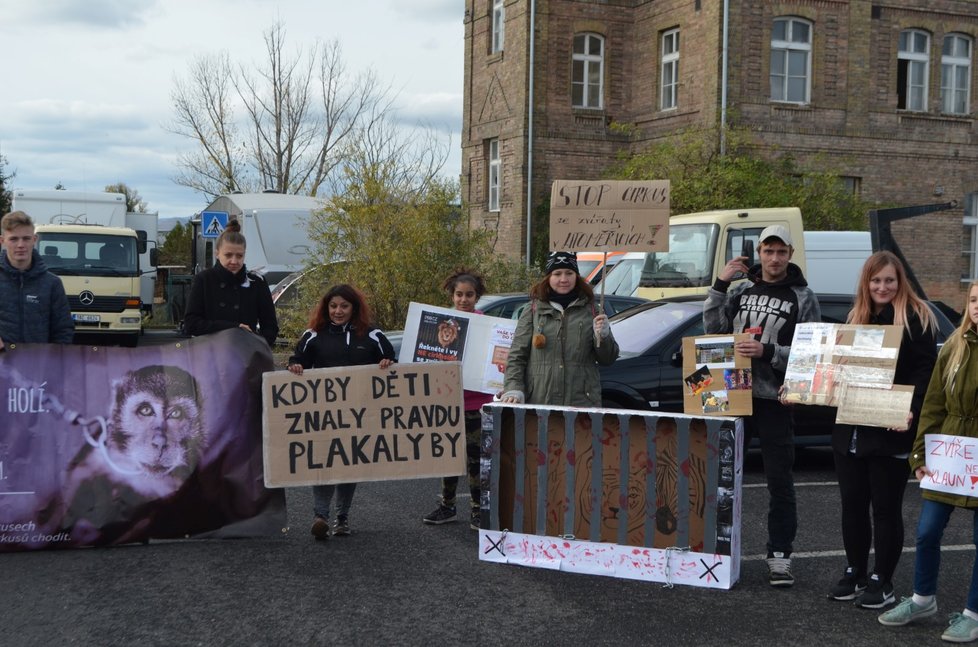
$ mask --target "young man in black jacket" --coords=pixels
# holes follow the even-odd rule
[[[790,567],[790,558],[797,529],[797,512],[793,480],[794,440],[790,410],[780,402],[780,389],[783,383],[791,343],[796,323],[820,321],[819,305],[798,266],[790,262],[793,252],[791,236],[786,227],[774,224],[761,231],[758,248],[760,263],[748,269],[745,256],[736,257],[728,262],[709,291],[704,306],[704,327],[708,334],[749,333],[753,338],[735,343],[735,352],[752,360],[753,415],[745,419],[745,448],[754,434],[759,438],[769,495],[767,558],[770,585],[781,587],[790,586],[795,582]],[[731,288],[731,283],[738,274],[747,274],[747,280]]]

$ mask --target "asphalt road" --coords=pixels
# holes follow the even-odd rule
[[[0,554],[0,647],[14,646],[365,645],[854,645],[937,644],[949,614],[963,608],[974,556],[969,513],[956,512],[947,530],[936,615],[915,626],[888,628],[877,624],[876,613],[825,598],[845,566],[839,527],[839,506],[829,450],[804,450],[796,461],[800,522],[793,567],[797,582],[792,589],[774,589],[767,584],[764,557],[767,498],[757,452],[750,452],[745,469],[742,531],[744,560],[740,582],[729,592],[622,580],[479,562],[477,533],[462,522],[435,527],[423,525],[419,519],[435,506],[438,483],[435,479],[360,484],[351,514],[352,536],[317,543],[309,533],[312,497],[309,488],[288,489],[288,525],[279,536],[258,539],[178,541],[112,548]],[[913,537],[921,500],[916,483],[909,483],[906,499],[907,548],[895,579],[897,597],[910,594],[913,565]],[[170,342],[173,334],[151,332],[140,339],[140,346]]]
[[[969,545],[945,551],[938,597],[939,615],[912,627],[887,628],[877,624],[876,613],[826,599],[825,593],[843,569],[836,488],[832,482],[830,453],[813,449],[800,454],[797,471],[801,524],[793,567],[798,582],[790,590],[769,587],[763,557],[766,499],[757,455],[750,454],[745,476],[743,533],[745,560],[740,583],[729,591],[645,583],[479,562],[477,534],[462,522],[436,527],[422,525],[420,518],[436,504],[437,480],[366,483],[359,486],[351,515],[353,536],[318,543],[310,536],[311,497],[308,487],[288,490],[289,524],[277,538],[160,542],[135,547],[0,554],[0,645],[164,645],[619,645],[634,644],[821,645],[937,644],[948,614],[963,607],[974,551]],[[946,547],[970,542],[970,517],[958,512],[947,529]],[[914,553],[906,552],[896,577],[897,595],[909,595]],[[909,483],[906,510],[910,546],[919,506],[917,486]]]

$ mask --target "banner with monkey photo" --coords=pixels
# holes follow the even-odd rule
[[[283,492],[264,488],[262,473],[260,395],[262,373],[273,369],[272,353],[262,338],[237,328],[160,347],[127,348],[34,344],[11,345],[0,356],[3,433],[0,437],[0,551],[108,545],[188,537],[235,537],[277,534],[286,523]]]

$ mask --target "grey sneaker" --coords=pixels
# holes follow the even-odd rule
[[[338,516],[333,529],[333,536],[349,536],[351,532],[347,516]]]
[[[423,523],[437,525],[439,525],[455,521],[457,516],[456,509],[454,506],[449,507],[442,504],[441,503],[437,509],[423,517]]]
[[[781,587],[791,587],[794,583],[794,578],[791,572],[791,559],[782,552],[774,552],[771,557],[766,558],[769,574],[769,582],[772,586]]]
[[[941,636],[942,640],[950,642],[963,643],[975,641],[978,637],[978,621],[971,618],[960,613],[955,613],[950,616],[950,623],[948,627]]]
[[[921,606],[914,603],[912,597],[904,597],[897,606],[882,614],[878,617],[878,621],[885,626],[903,626],[918,619],[934,615],[937,611],[936,599],[932,599],[929,605]]]
[[[328,540],[331,534],[330,524],[324,517],[316,516],[311,527],[311,534],[318,540]]]

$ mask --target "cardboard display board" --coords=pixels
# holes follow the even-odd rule
[[[462,385],[468,390],[494,394],[500,391],[503,387],[505,365],[515,332],[517,321],[410,302],[399,357],[400,363],[444,361],[462,361]]]
[[[668,233],[670,209],[670,184],[669,180],[643,181],[608,181],[556,180],[552,183],[549,250],[570,251],[624,251],[643,252],[668,251],[669,240]]]
[[[790,403],[838,407],[837,422],[906,430],[913,387],[893,386],[898,354],[903,334],[902,327],[817,323],[804,323],[796,325],[784,382],[784,400]]]
[[[264,373],[262,386],[263,406],[264,477],[267,487],[281,487],[460,475],[465,472],[465,444],[460,363],[454,361],[425,364],[395,364],[383,371],[375,365],[306,370],[300,377],[287,371]]]
[[[727,589],[738,580],[740,561],[741,451],[742,421],[734,418],[695,418],[676,414],[664,415],[635,411],[493,404],[483,408],[492,413],[492,427],[484,430],[482,465],[483,524],[480,533],[480,560],[576,572]]]
[[[746,334],[728,335],[707,335],[683,338],[684,412],[689,415],[720,416],[747,416],[752,414],[752,378],[751,359],[734,353],[734,343],[751,338]]]

